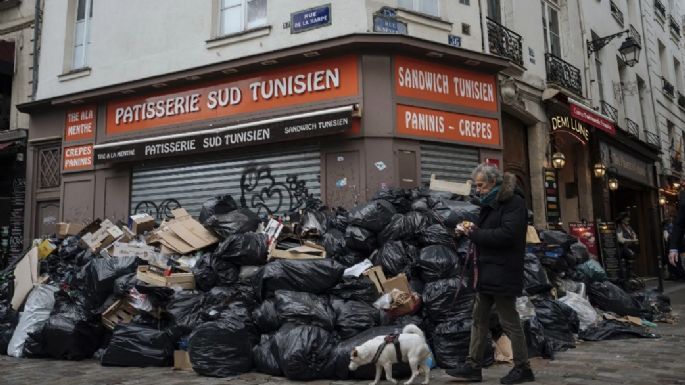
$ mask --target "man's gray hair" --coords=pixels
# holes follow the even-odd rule
[[[475,181],[476,177],[480,175],[482,176],[489,182],[501,183],[503,176],[502,171],[498,168],[490,164],[486,163],[481,163],[474,169],[470,177]]]

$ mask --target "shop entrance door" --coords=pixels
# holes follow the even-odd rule
[[[359,187],[360,182],[359,169],[359,151],[346,151],[344,152],[327,153],[326,158],[326,204],[332,207],[342,206],[349,209],[358,203],[360,194]]]
[[[639,276],[651,276],[656,275],[656,259],[660,249],[661,249],[657,243],[661,241],[661,237],[660,224],[655,222],[654,209],[651,202],[649,190],[641,190],[628,181],[621,179],[619,181],[619,189],[612,193],[612,221],[623,211],[628,212],[631,218],[631,226],[636,233],[639,241],[639,251],[640,255],[636,258],[633,268],[634,273]]]

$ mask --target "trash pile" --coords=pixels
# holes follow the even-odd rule
[[[425,332],[438,367],[453,368],[467,358],[475,294],[469,257],[472,246],[467,238],[454,238],[454,227],[465,220],[476,222],[480,208],[461,196],[424,189],[406,190],[381,190],[372,200],[347,211],[313,205],[285,219],[261,220],[253,211],[239,207],[229,195],[207,200],[197,221],[181,208],[172,211],[173,217],[159,224],[147,214],[132,215],[126,224],[99,220],[86,226],[59,223],[54,236],[42,240],[22,258],[0,273],[0,352],[16,357],[46,357],[68,360],[97,359],[105,366],[171,366],[193,370],[203,376],[227,377],[252,370],[293,380],[373,378],[374,368],[367,366],[350,373],[348,368],[351,349],[376,336],[389,334],[412,322]],[[591,341],[614,338],[655,337],[643,324],[666,319],[670,311],[668,298],[652,291],[629,295],[607,280],[600,265],[576,239],[559,232],[544,231],[541,244],[531,244],[525,260],[525,295],[516,300],[528,341],[530,356],[553,357],[554,352],[574,347],[577,337]],[[493,315],[491,349],[486,353],[486,366],[497,360],[511,360],[511,347]],[[396,376],[409,374],[407,365],[395,365]]]

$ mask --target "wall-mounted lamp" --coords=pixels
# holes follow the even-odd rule
[[[658,204],[662,206],[666,204],[666,198],[663,196],[659,196],[658,202],[660,203]]]
[[[593,169],[594,176],[597,178],[602,178],[605,176],[607,168],[606,167],[602,162],[597,162],[599,163],[594,164]]]
[[[610,190],[613,191],[617,190],[619,186],[619,183],[617,179],[613,177],[612,177],[608,179],[607,183]]]
[[[611,40],[624,34],[628,34],[625,41],[623,42],[618,50],[624,63],[628,66],[632,67],[638,62],[641,49],[640,43],[633,37],[629,30],[625,30],[614,34],[600,38],[591,41],[587,40],[588,52],[588,58],[593,52],[597,52],[607,45]]]
[[[674,181],[672,184],[673,188],[676,190],[677,190],[681,187],[681,183],[678,181]]]
[[[566,162],[565,155],[560,152],[556,152],[553,154],[551,159],[553,168],[557,169],[558,170],[563,168]]]

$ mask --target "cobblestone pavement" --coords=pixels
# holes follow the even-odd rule
[[[625,384],[646,385],[685,385],[685,366],[682,362],[685,357],[685,328],[683,319],[679,325],[659,324],[655,331],[661,335],[660,339],[636,339],[594,342],[579,342],[576,349],[558,353],[554,361],[538,359],[532,361],[538,384],[561,385]],[[176,385],[208,385],[217,384],[240,385],[285,385],[294,383],[281,378],[252,373],[229,379],[201,377],[192,372],[180,372],[167,368],[118,368],[102,367],[98,362],[93,360],[74,362],[39,359],[18,359],[0,356],[0,384],[15,385],[128,385],[151,384]],[[665,293],[671,296],[675,314],[685,315],[685,284],[667,283]],[[499,378],[505,375],[510,368],[506,365],[497,365],[484,371],[484,384],[499,384]],[[459,383],[439,370],[433,370],[431,383],[437,385]],[[351,385],[360,383],[344,381],[312,381],[311,385]],[[381,385],[390,384],[384,380]]]

